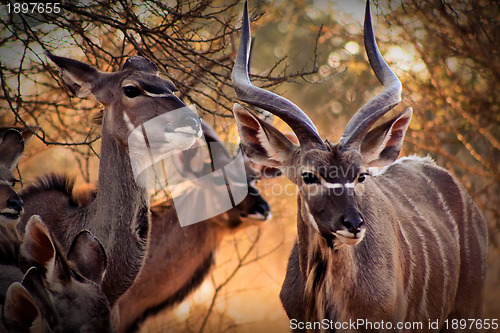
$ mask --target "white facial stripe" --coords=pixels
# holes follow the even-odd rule
[[[344,188],[342,187],[349,188],[354,188],[355,186],[354,182],[346,183],[347,184],[337,183],[328,183],[322,179],[322,185],[328,188],[337,189]]]
[[[22,207],[21,206],[21,210],[20,211],[10,208],[6,208],[0,211],[1,214],[14,214],[12,215],[18,214],[23,211],[24,211]]]
[[[352,183],[346,183],[344,186],[347,188],[354,188],[355,185],[354,182],[350,182]]]
[[[165,97],[169,97],[176,96],[171,93],[164,93],[158,94],[149,92],[145,90],[144,91],[144,95],[151,97],[158,98]]]
[[[328,183],[325,181],[321,183],[323,184],[322,185],[328,188],[339,189],[339,188],[343,188],[344,185],[340,183]]]
[[[327,188],[334,189],[340,189],[346,187],[344,188],[354,189],[356,184],[354,183],[356,182],[349,182],[344,184],[342,183],[329,183],[322,177],[318,175],[314,172],[309,170],[304,170],[304,172],[308,172],[314,174],[320,179],[321,185]]]
[[[319,228],[314,218],[310,212],[307,202],[304,201],[303,204],[305,210],[304,214],[307,219],[307,222],[318,232],[319,232]]]

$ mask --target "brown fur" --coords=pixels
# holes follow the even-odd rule
[[[0,304],[4,303],[6,293],[8,288],[13,282],[18,281],[22,278],[22,272],[18,269],[20,238],[15,228],[15,224],[18,222],[20,215],[23,211],[22,201],[12,186],[15,178],[11,170],[16,167],[19,159],[24,149],[25,141],[22,134],[23,130],[19,128],[6,127],[0,129],[0,215],[0,246],[0,279]]]
[[[18,221],[20,216],[23,212],[23,203],[21,199],[13,188],[16,179],[11,171],[17,166],[17,163],[24,149],[25,143],[25,136],[27,141],[31,135],[31,131],[24,131],[18,128],[6,127],[0,129],[0,225],[11,228],[13,228]],[[23,134],[29,132],[30,134]]]

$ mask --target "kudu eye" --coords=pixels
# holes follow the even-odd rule
[[[132,98],[139,96],[141,94],[141,90],[137,87],[132,85],[127,85],[129,86],[125,86],[123,89],[124,92],[127,97]]]
[[[304,183],[309,185],[312,184],[319,184],[320,182],[319,178],[314,174],[310,172],[305,172],[301,174]]]
[[[360,173],[357,180],[358,182],[359,183],[365,182],[363,181],[366,179],[367,173]]]

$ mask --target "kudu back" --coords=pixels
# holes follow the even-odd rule
[[[233,208],[215,217],[190,225],[181,227],[174,207],[171,201],[152,208],[152,223],[147,254],[144,265],[136,281],[131,287],[117,302],[120,320],[117,332],[132,332],[137,330],[142,322],[150,316],[169,308],[179,303],[202,283],[210,271],[214,263],[216,250],[223,238],[247,227],[254,225],[259,226],[270,217],[270,208],[268,203],[261,197],[255,184],[261,173],[266,174],[265,170],[255,170],[250,167],[250,163],[247,159],[245,163],[247,179],[248,194],[244,200]],[[232,161],[232,157],[228,151],[223,149],[216,152],[212,149],[210,155],[213,158],[202,165],[197,165],[193,168],[188,165],[178,166],[185,171],[192,172],[196,169],[210,168],[214,164],[213,159],[217,159],[217,164],[224,165]],[[222,141],[208,124],[202,122],[204,138],[208,144],[216,143],[215,147],[222,147]],[[192,202],[192,209],[197,209],[201,203]]]
[[[47,52],[49,59],[56,64],[60,71],[64,82],[74,95],[81,98],[91,95],[103,105],[100,160],[97,192],[94,200],[84,205],[78,205],[72,198],[72,182],[62,177],[51,175],[41,178],[21,192],[26,213],[19,223],[19,231],[23,233],[27,218],[34,214],[40,215],[52,233],[67,252],[74,237],[83,229],[89,230],[102,242],[108,257],[108,267],[103,283],[103,289],[111,306],[131,286],[137,275],[143,262],[150,225],[149,206],[149,194],[146,188],[139,186],[134,173],[130,152],[136,142],[130,140],[131,133],[144,133],[143,140],[149,144],[162,147],[166,150],[188,148],[201,133],[199,117],[186,106],[174,93],[176,89],[172,82],[161,77],[157,66],[145,57],[133,56],[127,60],[120,71],[109,73],[102,72],[84,63],[72,59],[56,56]],[[155,125],[155,131],[146,138],[144,124],[149,122]],[[164,115],[172,115],[165,122]]]
[[[365,47],[372,69],[385,89],[359,109],[346,126],[339,143],[335,144],[321,139],[313,123],[302,110],[285,98],[251,85],[248,68],[251,41],[247,8],[244,13],[241,42],[232,76],[237,96],[242,101],[269,111],[287,123],[298,137],[299,145],[293,144],[273,126],[262,121],[251,112],[236,103],[234,112],[244,151],[253,162],[280,168],[287,177],[298,186],[297,241],[289,259],[286,277],[280,295],[284,307],[291,320],[291,328],[297,331],[376,331],[383,320],[387,331],[452,331],[452,325],[445,326],[445,319],[481,319],[483,288],[486,274],[487,228],[485,221],[474,202],[455,178],[428,158],[408,157],[397,159],[412,115],[412,109],[407,109],[381,125],[375,126],[375,122],[400,102],[402,86],[399,80],[383,59],[377,47],[372,29],[369,3],[367,1],[364,30]],[[420,323],[420,327],[398,327],[407,322]],[[438,321],[438,327],[428,327],[429,321]],[[345,324],[353,321],[360,324],[353,327]]]

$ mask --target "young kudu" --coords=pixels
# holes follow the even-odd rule
[[[361,108],[348,123],[338,144],[322,140],[310,119],[295,105],[282,97],[251,85],[248,73],[249,54],[251,42],[248,13],[245,5],[241,42],[233,73],[233,83],[239,100],[269,111],[285,121],[297,135],[300,145],[294,145],[272,126],[262,121],[251,112],[236,103],[234,111],[244,151],[251,160],[257,163],[281,168],[284,174],[298,186],[298,238],[289,260],[286,278],[279,296],[295,330],[350,331],[376,331],[375,327],[363,326],[369,322],[379,324],[384,320],[389,331],[405,330],[396,323],[421,322],[425,331],[446,331],[444,319],[480,319],[486,267],[487,241],[486,222],[470,197],[452,175],[429,159],[414,157],[397,159],[412,113],[409,108],[387,122],[372,129],[375,122],[400,102],[402,86],[399,80],[382,58],[376,44],[371,24],[370,9],[367,1],[364,30],[365,48],[373,70],[385,89]],[[440,320],[437,328],[427,326],[429,320]],[[360,323],[353,329],[348,322]],[[374,167],[382,167],[377,173]]]
[[[67,256],[63,252],[57,241],[52,236],[39,216],[35,215],[30,218],[19,250],[20,254],[19,264],[26,273],[22,276],[21,269],[17,268],[22,278],[11,284],[6,291],[0,290],[5,297],[2,301],[2,315],[3,331],[12,332],[37,332],[41,333],[52,332],[114,332],[111,323],[111,313],[107,300],[100,287],[106,266],[106,255],[102,246],[94,236],[87,231],[80,232],[73,241]]]
[[[68,250],[72,240],[83,229],[89,230],[102,242],[108,257],[108,267],[103,283],[103,289],[111,306],[123,294],[136,278],[143,261],[150,224],[148,191],[136,183],[129,153],[129,136],[135,128],[142,127],[144,123],[174,111],[173,116],[159,124],[153,136],[145,140],[150,145],[162,146],[166,145],[168,149],[182,149],[190,147],[195,140],[201,134],[200,121],[196,114],[188,110],[185,104],[175,96],[173,83],[160,77],[157,66],[146,58],[135,56],[128,59],[125,63],[122,70],[114,73],[103,73],[84,63],[71,59],[60,57],[47,53],[48,57],[58,66],[69,89],[78,97],[85,97],[91,94],[104,106],[102,121],[101,147],[97,195],[92,202],[83,207],[76,205],[71,201],[58,199],[65,198],[59,193],[69,190],[67,181],[60,181],[53,177],[39,180],[38,184],[29,187],[21,193],[26,212],[21,221],[20,230],[22,234],[27,218],[33,214],[40,215],[56,238],[60,241],[64,249]]]
[[[137,330],[139,326],[147,317],[169,308],[180,302],[190,293],[204,281],[214,263],[215,252],[223,237],[230,235],[249,226],[260,225],[270,217],[270,208],[268,204],[259,194],[253,184],[259,176],[247,160],[245,164],[247,177],[248,194],[242,202],[229,211],[199,223],[181,227],[172,202],[152,208],[152,222],[147,254],[144,264],[135,282],[117,302],[120,320],[117,332],[132,332]],[[225,165],[233,160],[227,149],[216,153],[212,150],[211,154],[212,160],[201,167],[210,167],[216,157],[218,164]],[[203,122],[202,127],[205,140],[209,143],[223,144],[213,129]],[[183,164],[182,168],[191,170],[195,169]]]

